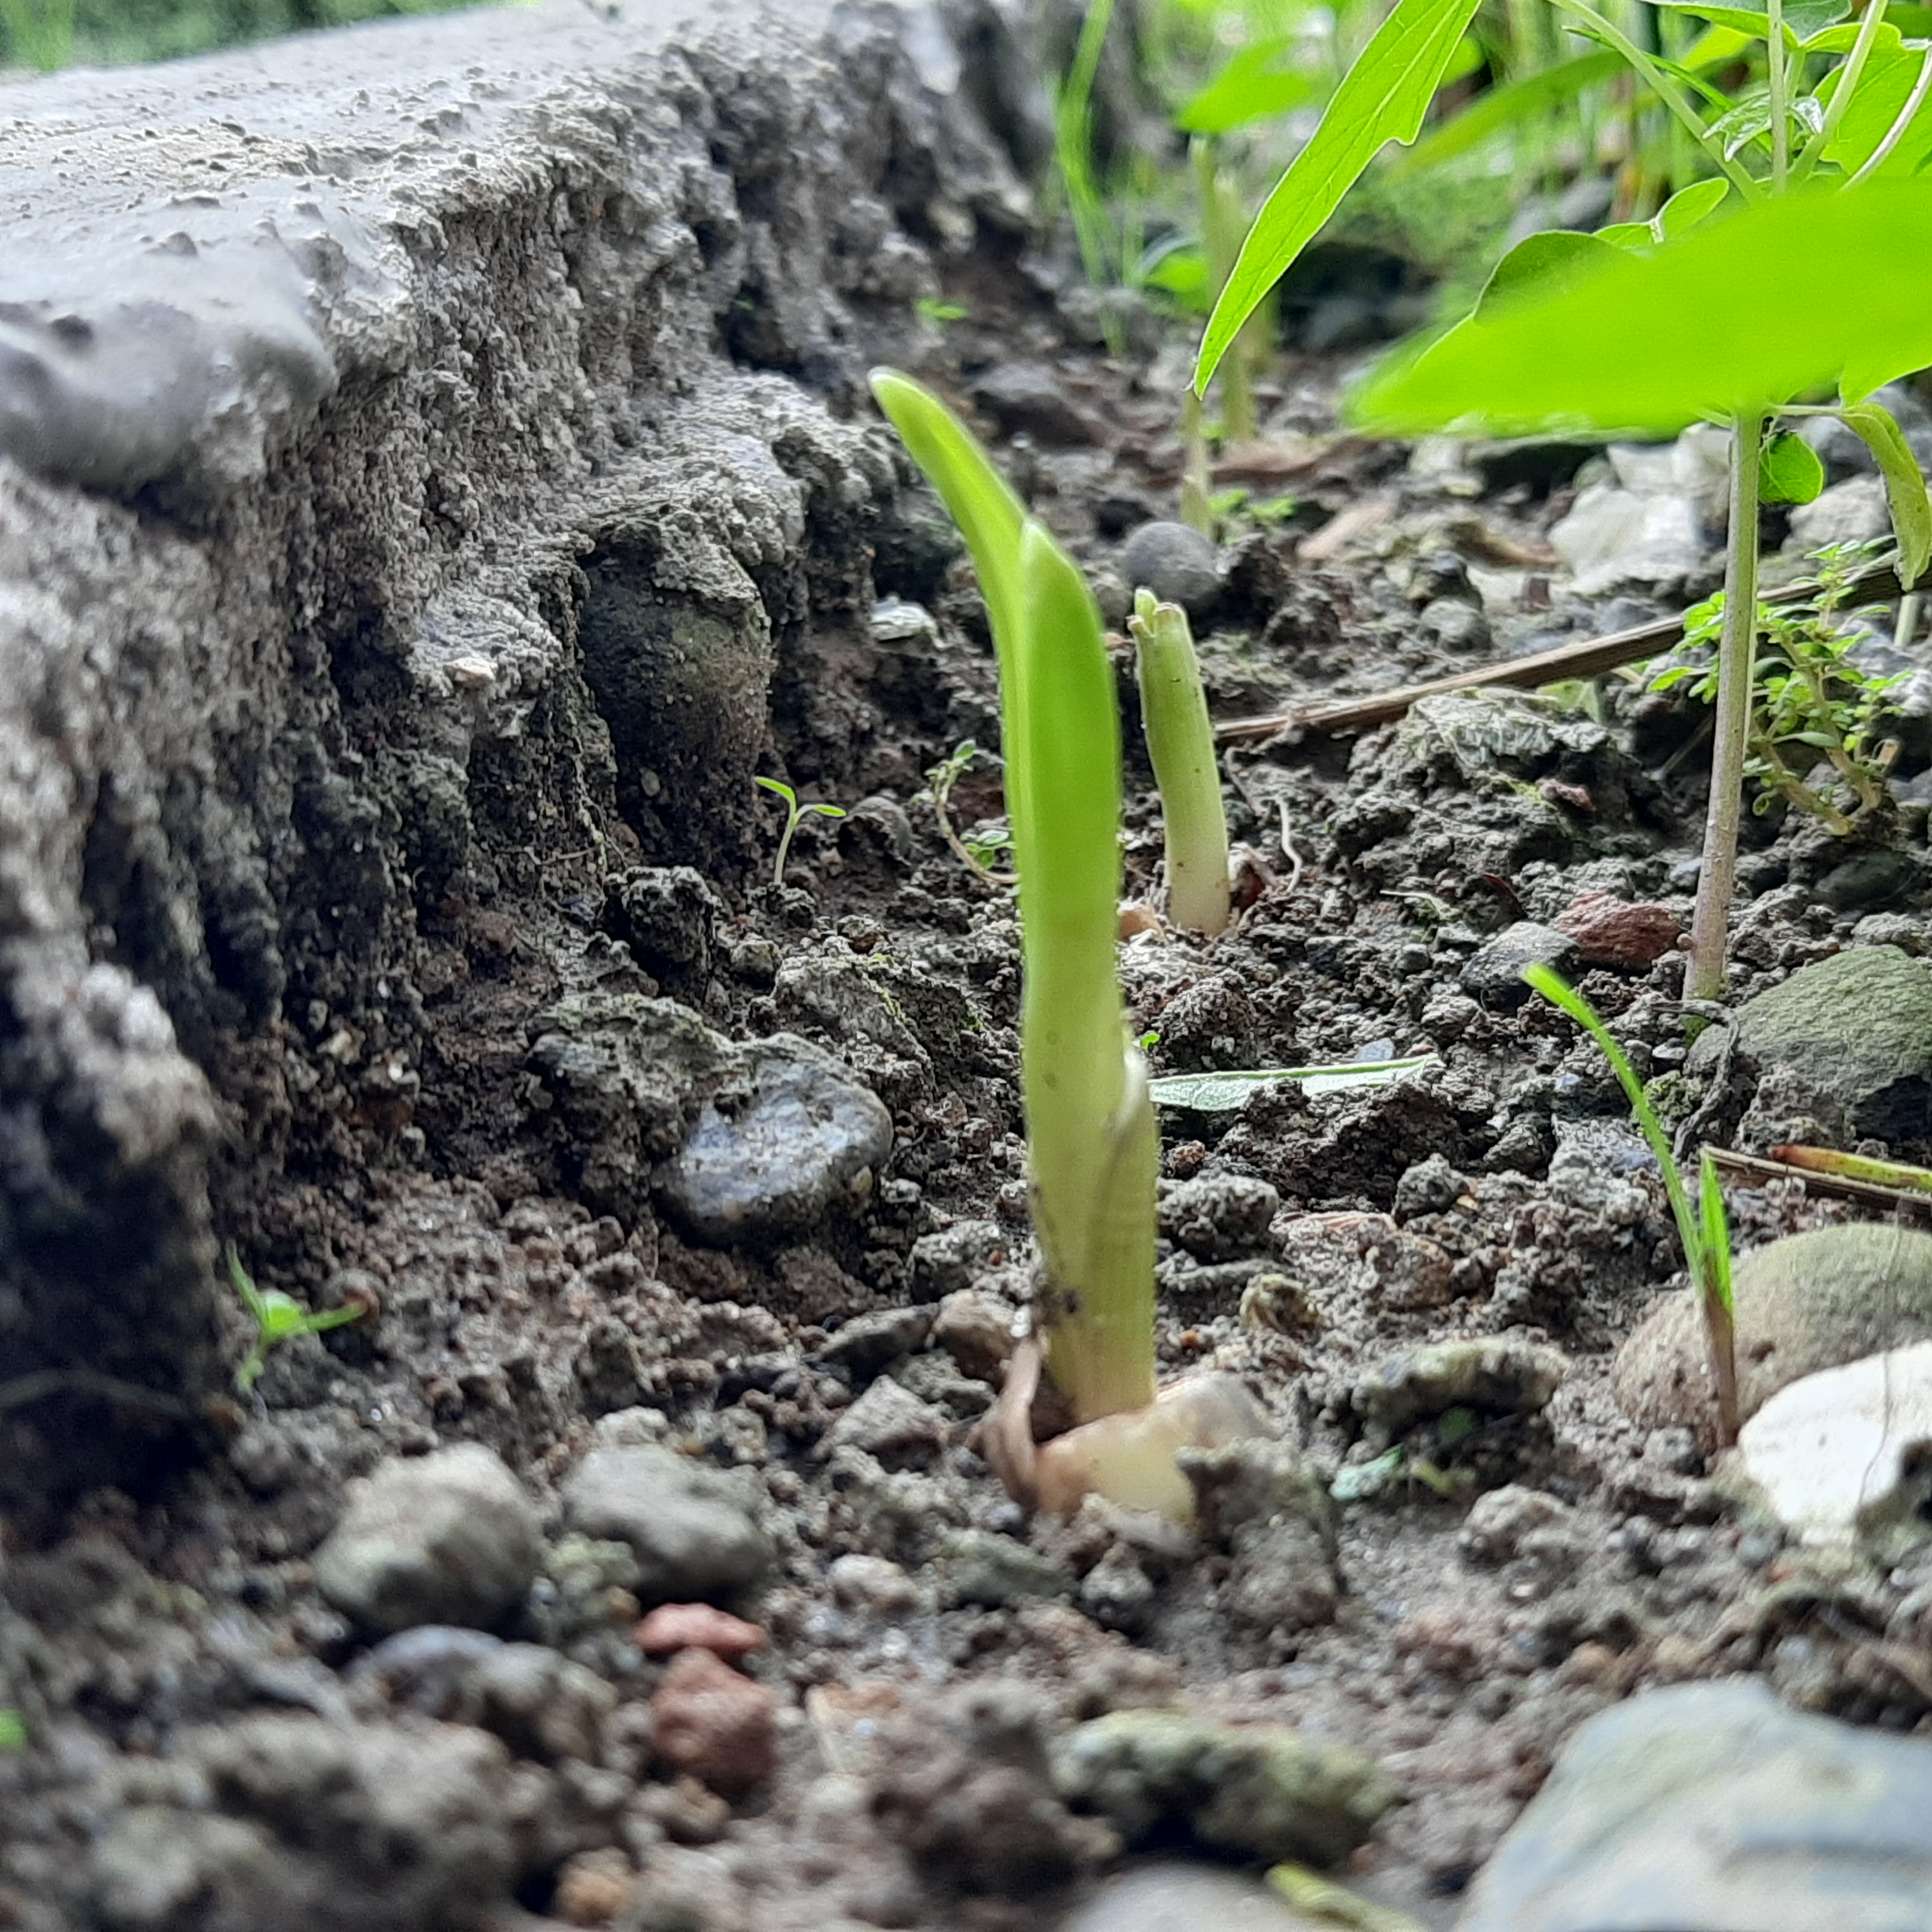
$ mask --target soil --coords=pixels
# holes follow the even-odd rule
[[[1690,716],[1606,678],[1592,711],[1520,698],[1474,700],[1346,741],[1288,731],[1226,759],[1248,900],[1233,931],[1205,941],[1154,926],[1124,945],[1123,976],[1160,1073],[1436,1052],[1438,1063],[1386,1085],[1309,1098],[1277,1085],[1224,1114],[1164,1113],[1161,1364],[1238,1373],[1338,1502],[1331,1533],[1269,1570],[1228,1535],[1173,1539],[1090,1507],[1070,1524],[1024,1518],[970,1445],[1029,1280],[1012,898],[962,865],[920,794],[924,773],[964,740],[997,744],[997,688],[982,607],[932,502],[875,428],[862,440],[884,480],[863,518],[814,498],[799,573],[760,583],[778,652],[768,719],[704,653],[678,723],[632,702],[618,672],[654,640],[635,628],[638,542],[620,530],[571,584],[584,697],[598,722],[539,717],[472,791],[481,853],[418,896],[394,1078],[340,1030],[310,957],[290,964],[296,1066],[343,1060],[332,1087],[286,1084],[263,1036],[218,1030],[199,1049],[218,1094],[278,1136],[275,1161],[230,1160],[215,1205],[260,1285],[364,1318],[274,1349],[257,1384],[138,1478],[16,1510],[0,1592],[0,1702],[22,1714],[28,1745],[0,1756],[0,1924],[228,1927],[274,1898],[282,1925],[997,1928],[1043,1932],[1124,1853],[1118,1837],[1052,1795],[1040,1754],[1079,1720],[1177,1701],[1228,1724],[1282,1723],[1373,1755],[1401,1796],[1345,1872],[1359,1889],[1439,1928],[1580,1721],[1643,1684],[1760,1670],[1808,1708],[1932,1733],[1932,1689],[1885,1666],[1880,1639],[1919,1575],[1832,1582],[1722,1513],[1690,1431],[1640,1429],[1611,1399],[1610,1357],[1680,1266],[1660,1184],[1603,1066],[1567,1022],[1471,962],[1495,934],[1603,891],[1688,919],[1682,872],[1702,824]],[[1630,604],[1548,607],[1546,537],[1569,482],[1510,482],[1335,429],[1339,364],[1289,352],[1261,398],[1285,518],[1232,532],[1218,599],[1197,624],[1216,712],[1239,716],[1450,670],[1474,660],[1471,568],[1528,573],[1493,648],[1521,650],[1630,621]],[[585,1107],[540,1048],[562,1003],[605,995],[671,1000],[730,1042],[794,1034],[830,1054],[890,1110],[891,1151],[808,1224],[716,1246],[670,1211],[664,1169],[689,1120],[640,1138],[634,1109]],[[957,261],[945,296],[963,305],[922,371],[971,407],[1011,476],[1123,614],[1122,541],[1174,502],[1175,337],[1112,358],[1052,272],[1006,251]],[[314,1559],[357,1477],[460,1442],[496,1450],[538,1504],[549,1567],[496,1634],[554,1653],[541,1737],[488,1708],[425,1702],[318,1589]],[[649,1702],[689,1665],[640,1647],[635,1589],[568,1580],[560,1486],[595,1444],[662,1442],[754,1498],[773,1552],[764,1582],[713,1594],[765,1634],[740,1667],[776,1695],[774,1761],[727,1683],[677,1732]],[[1845,944],[1868,908],[1820,903],[1816,835],[1772,822],[1748,857],[1736,988],[1746,995]],[[1681,952],[1582,979],[1648,1075],[1682,1063]],[[353,1794],[378,1759],[390,1783],[488,1792],[476,1850],[447,1816],[380,1834]],[[527,822],[520,769],[588,729],[611,746],[575,822]],[[1123,652],[1129,896],[1157,901],[1160,829]],[[769,796],[710,780],[748,730],[762,770],[849,813],[803,821],[782,886],[767,879],[780,818]],[[1842,1214],[1797,1192],[1736,1192],[1742,1246]],[[379,746],[386,694],[375,657],[337,664],[347,730]],[[1489,1348],[1486,1373],[1444,1391],[1417,1349],[1456,1340]],[[982,758],[952,794],[962,828],[998,815],[998,766]],[[269,1837],[266,1867],[222,1848],[221,1820]],[[1718,1095],[1714,1130],[1735,1135],[1749,1090]],[[1932,946],[1932,926],[1908,910],[1888,936]],[[14,1456],[36,1448],[26,1411],[9,1418]],[[1886,834],[1922,850],[1922,809]],[[433,814],[410,835],[435,876]],[[141,1859],[123,1827],[163,1820]],[[1541,1402],[1543,1348],[1564,1371]]]

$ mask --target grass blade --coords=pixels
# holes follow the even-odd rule
[[[1390,140],[1413,142],[1444,70],[1476,10],[1477,0],[1399,0],[1333,94],[1313,137],[1292,162],[1258,214],[1207,325],[1195,370],[1195,392],[1203,394],[1218,364],[1244,324],[1310,239],[1319,230],[1375,155]]]

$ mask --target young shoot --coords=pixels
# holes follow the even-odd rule
[[[792,843],[800,824],[808,816],[818,815],[832,819],[841,819],[848,815],[844,808],[823,802],[800,803],[794,789],[783,782],[761,776],[754,777],[754,784],[778,797],[787,808],[788,818],[775,856],[772,884],[782,887]]]
[[[1231,911],[1228,836],[1212,729],[1195,648],[1184,610],[1142,587],[1128,626],[1135,644],[1144,729],[1163,812],[1169,917],[1183,928],[1211,936],[1226,929]]]
[[[997,870],[996,862],[1011,846],[1010,835],[1000,828],[975,827],[963,836],[955,826],[950,813],[951,796],[955,786],[976,759],[984,756],[998,764],[997,755],[985,752],[972,740],[962,741],[943,761],[926,771],[926,787],[914,802],[930,803],[942,836],[950,850],[971,871],[992,884],[1010,886],[1016,883],[1015,874]]]
[[[902,375],[880,370],[872,380],[879,403],[958,525],[975,561],[992,623],[1000,677],[1006,796],[1018,880],[1022,959],[1022,1059],[1034,1220],[1045,1276],[1035,1304],[1036,1348],[1022,1348],[985,1442],[1014,1493],[1054,1509],[1071,1509],[1090,1490],[1184,1520],[1192,1514],[1191,1492],[1174,1463],[1174,1449],[1253,1432],[1258,1418],[1244,1390],[1204,1402],[1198,1382],[1156,1402],[1154,1329],[1158,1132],[1144,1060],[1129,1034],[1115,959],[1120,892],[1121,756],[1118,707],[1098,611],[1081,573],[1042,526],[1031,520],[977,444],[937,399]],[[1076,1426],[1035,1452],[1028,1415],[1041,1370],[1071,1408]]]
[[[230,1280],[241,1300],[256,1322],[257,1333],[248,1353],[236,1371],[234,1379],[236,1390],[244,1395],[250,1391],[263,1370],[269,1350],[282,1342],[300,1336],[326,1331],[360,1318],[368,1310],[358,1304],[323,1311],[309,1311],[281,1290],[259,1290],[242,1264],[232,1243],[226,1250],[225,1260]]]
[[[1604,1054],[1628,1098],[1636,1121],[1659,1163],[1694,1289],[1700,1297],[1709,1349],[1716,1398],[1718,1447],[1729,1447],[1736,1442],[1739,1421],[1730,1238],[1717,1166],[1707,1152],[1700,1160],[1699,1198],[1694,1206],[1670,1140],[1630,1060],[1589,1003],[1550,968],[1538,963],[1525,968],[1522,978],[1586,1030]]]

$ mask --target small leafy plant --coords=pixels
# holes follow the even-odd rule
[[[954,826],[950,811],[951,794],[959,780],[976,760],[984,756],[998,763],[997,755],[984,751],[973,740],[963,740],[942,762],[926,771],[926,786],[914,802],[930,804],[944,842],[961,862],[990,884],[1009,886],[1016,882],[1014,874],[998,870],[998,862],[1011,848],[1010,834],[1001,830],[976,826],[964,836]]]
[[[838,820],[848,815],[844,808],[823,802],[800,803],[793,788],[781,781],[759,775],[754,778],[754,784],[778,797],[787,808],[788,817],[775,856],[772,880],[773,886],[782,886],[791,846],[799,825],[806,817],[815,815]]]
[[[323,1311],[308,1311],[287,1294],[277,1289],[260,1290],[246,1271],[232,1243],[224,1254],[226,1268],[236,1293],[256,1323],[257,1332],[249,1352],[236,1370],[234,1379],[236,1390],[244,1395],[250,1392],[265,1366],[268,1354],[274,1347],[294,1337],[329,1330],[358,1319],[368,1311],[358,1304]]]
[[[1708,1152],[1701,1157],[1698,1202],[1694,1205],[1670,1142],[1629,1059],[1588,1002],[1550,968],[1538,963],[1526,968],[1522,976],[1532,988],[1585,1029],[1604,1054],[1628,1099],[1637,1124],[1659,1163],[1693,1287],[1700,1298],[1710,1352],[1716,1396],[1718,1445],[1727,1448],[1736,1440],[1739,1420],[1736,1360],[1730,1241],[1718,1169]]]
[[[1228,836],[1212,727],[1186,611],[1141,587],[1128,626],[1134,640],[1144,734],[1161,799],[1165,830],[1168,913],[1174,925],[1210,936],[1226,929],[1231,911]]]
[[[1898,714],[1890,694],[1904,676],[1865,674],[1850,658],[1856,636],[1833,622],[1850,592],[1856,567],[1874,546],[1842,543],[1819,551],[1817,595],[1797,604],[1760,605],[1758,626],[1760,638],[1744,776],[1760,788],[1754,810],[1762,815],[1780,798],[1822,820],[1834,835],[1849,835],[1859,817],[1880,806],[1898,742],[1885,736],[1886,727]],[[1717,698],[1720,675],[1714,664],[1672,664],[1652,677],[1652,690],[1688,683],[1690,696],[1707,704]],[[1721,592],[1685,614],[1685,644],[1715,646],[1725,625],[1724,595]],[[1849,810],[1806,782],[1820,758],[1831,765],[1849,795]]]

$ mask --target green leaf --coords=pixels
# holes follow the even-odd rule
[[[1910,584],[1922,575],[1932,560],[1932,502],[1928,502],[1926,479],[1897,422],[1883,405],[1868,400],[1846,406],[1839,412],[1842,420],[1862,439],[1877,464],[1885,482],[1894,530],[1899,548],[1900,580]]]
[[[1700,1158],[1700,1212],[1703,1247],[1702,1260],[1706,1275],[1720,1306],[1728,1313],[1734,1312],[1731,1246],[1718,1166],[1708,1150]]]
[[[1706,0],[1648,0],[1648,3],[1666,10],[1686,13],[1762,41],[1768,38],[1768,16],[1766,8],[1706,4]],[[1785,43],[1795,50],[1809,38],[1846,19],[1852,10],[1850,0],[1788,0],[1782,11]]]
[[[1615,51],[1604,50],[1575,57],[1486,92],[1421,139],[1393,167],[1400,176],[1418,172],[1470,152],[1521,123],[1537,119],[1551,108],[1624,72],[1624,64]]]
[[[1614,256],[1614,245],[1594,234],[1561,230],[1537,232],[1525,238],[1508,251],[1495,268],[1479,297],[1475,313],[1479,317],[1493,312],[1493,305],[1534,288],[1545,290],[1569,284],[1582,272]]]
[[[1203,250],[1197,246],[1184,245],[1168,249],[1142,272],[1143,285],[1159,289],[1189,311],[1204,316],[1212,306],[1208,264]]]
[[[797,802],[795,791],[788,784],[766,776],[754,775],[754,784],[776,795],[792,808],[796,808]]]
[[[1849,176],[1863,167],[1877,151],[1910,102],[1929,57],[1925,48],[1900,46],[1874,50],[1823,158],[1838,166]],[[1900,140],[1875,171],[1875,178],[1906,178],[1918,173],[1932,155],[1932,103],[1922,100]],[[1828,105],[1834,96],[1842,69],[1826,76],[1818,96]]]
[[[1761,500],[1768,503],[1805,504],[1814,501],[1825,487],[1825,472],[1819,457],[1802,437],[1792,432],[1780,432],[1767,439],[1760,453],[1759,485]]]
[[[1185,133],[1207,135],[1222,134],[1260,119],[1274,118],[1318,98],[1322,90],[1316,80],[1292,64],[1300,40],[1294,35],[1279,35],[1258,41],[1237,52],[1175,116],[1174,125]]]
[[[1714,178],[1692,184],[1670,197],[1652,223],[1660,240],[1670,240],[1688,233],[1714,213],[1732,192],[1731,184],[1722,178]]]
[[[1348,400],[1354,424],[1384,433],[1536,434],[1554,428],[1672,434],[1701,416],[1719,419],[1775,407],[1838,382],[1853,401],[1885,382],[1932,363],[1932,182],[1913,181],[1831,193],[1796,193],[1743,209],[1645,254],[1618,250],[1555,286],[1533,286],[1424,344],[1407,345],[1384,360]]]
[[[1156,1104],[1197,1112],[1237,1111],[1256,1090],[1287,1081],[1298,1081],[1310,1096],[1389,1084],[1409,1072],[1436,1062],[1438,1056],[1431,1053],[1386,1061],[1340,1064],[1326,1066],[1230,1071],[1164,1076],[1151,1081],[1150,1090]]]
[[[1847,53],[1856,43],[1861,31],[1859,23],[1847,22],[1814,34],[1804,40],[1801,50],[1808,54]],[[1900,30],[1889,18],[1876,28],[1873,43],[1873,51],[1896,50],[1900,44]]]
[[[1195,372],[1196,392],[1203,393],[1226,350],[1250,316],[1329,217],[1376,153],[1390,140],[1414,142],[1441,77],[1476,10],[1478,0],[1399,0],[1332,95],[1316,133],[1290,166],[1258,216],[1207,324]]]

